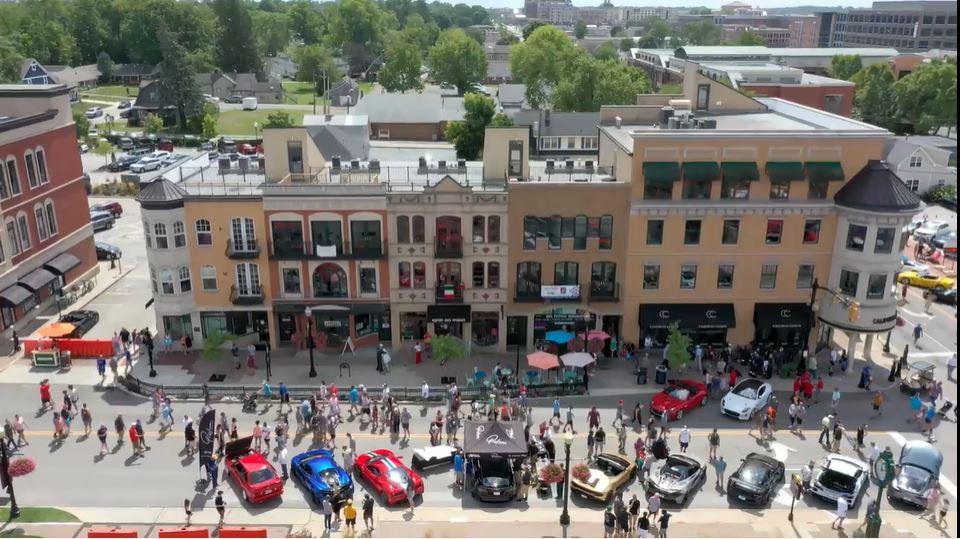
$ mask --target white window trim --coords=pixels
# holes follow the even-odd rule
[[[216,267],[211,265],[205,265],[200,267],[201,290],[205,292],[216,292],[218,289],[218,279]],[[207,288],[206,284],[206,280],[210,279],[210,276],[204,276],[205,270],[209,270],[212,274],[213,284],[213,288]]]
[[[160,222],[156,222],[151,225],[153,234],[153,244],[155,249],[162,250],[166,250],[170,248],[170,240],[167,228],[166,223]],[[165,247],[160,247],[158,240],[161,236],[165,241]],[[157,227],[163,227],[163,232],[162,234],[159,232]]]
[[[198,247],[204,248],[211,247],[213,243],[213,239],[212,224],[209,219],[197,219],[194,223],[194,229],[196,242]],[[204,244],[200,242],[200,234],[209,234],[210,238],[210,244]],[[199,228],[201,222],[205,223],[208,228],[208,230],[201,231]]]
[[[57,235],[59,232],[59,225],[56,216],[54,199],[48,198],[44,202],[44,207],[47,214],[47,218],[49,233],[50,237]]]
[[[185,227],[183,222],[179,220],[173,222],[171,228],[172,232],[173,244],[173,249],[182,249],[187,248],[187,241]],[[182,239],[182,245],[177,246],[177,239],[179,235]],[[178,228],[178,224],[180,232],[177,232]]]
[[[19,238],[19,234],[17,230],[16,219],[12,216],[7,216],[4,221],[4,232],[8,241],[13,242],[11,256],[16,256],[22,253]],[[13,225],[13,237],[9,237],[9,232],[8,225]]]
[[[540,150],[557,150],[561,149],[561,137],[555,136],[543,136],[539,138]],[[547,144],[547,140],[551,142],[551,144]]]
[[[175,295],[177,292],[177,282],[175,270],[171,268],[163,268],[158,272],[159,290],[159,295]],[[164,284],[167,283],[165,276],[169,276],[170,292],[164,292]]]
[[[280,266],[280,282],[281,292],[284,297],[302,298],[304,294],[304,285],[302,272],[300,266]],[[297,272],[297,275],[300,293],[287,291],[285,285],[286,285],[285,274],[286,270],[293,270]]]
[[[44,206],[41,202],[34,203],[33,212],[35,219],[35,224],[38,234],[38,238],[39,242],[43,242],[49,239],[50,235],[48,229]]]
[[[192,277],[189,266],[184,265],[177,268],[177,272],[176,276],[177,282],[177,289],[180,294],[192,293]],[[185,281],[189,283],[189,290],[183,290],[182,284]],[[183,274],[184,270],[186,271],[186,278]]]
[[[23,157],[26,169],[28,184],[29,189],[33,190],[41,186],[38,171],[36,167],[36,160],[32,149],[28,149],[23,152]],[[30,178],[36,178],[36,183],[34,184]],[[32,167],[30,161],[34,162]],[[26,159],[29,155],[30,160]],[[33,176],[31,177],[31,172],[33,172]]]
[[[26,213],[21,210],[16,217],[16,227],[18,232],[18,236],[21,246],[21,252],[26,252],[32,247],[33,243],[30,237],[29,224],[29,219]],[[22,218],[24,222],[20,222]]]
[[[39,185],[45,185],[49,183],[49,171],[48,164],[46,160],[46,150],[41,146],[37,146],[34,150],[34,162],[37,169],[37,174]],[[42,162],[42,169],[45,173],[41,175],[41,160]],[[38,151],[41,158],[37,158]]]
[[[6,179],[10,192],[11,198],[18,196],[22,194],[22,185],[20,184],[19,173],[19,167],[14,155],[8,155],[3,163],[6,168]],[[12,163],[14,172],[14,176],[9,175],[10,164]],[[13,188],[16,184],[16,193]]]

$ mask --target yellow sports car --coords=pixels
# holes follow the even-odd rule
[[[585,482],[571,476],[571,490],[585,498],[605,503],[610,502],[618,491],[624,488],[632,479],[636,471],[636,465],[628,459],[618,455],[601,452],[589,466],[589,477]]]
[[[956,283],[955,279],[926,272],[921,273],[916,271],[903,271],[897,275],[897,281],[902,284],[906,284],[923,288],[934,289],[952,289]]]

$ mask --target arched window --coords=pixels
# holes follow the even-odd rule
[[[490,262],[487,266],[487,286],[490,288],[499,288],[500,273],[499,262]]]
[[[412,243],[425,243],[425,220],[423,216],[412,216]]]
[[[398,280],[400,288],[411,288],[412,284],[411,267],[410,262],[398,262]]]
[[[520,297],[539,297],[540,293],[541,279],[541,264],[537,262],[522,262],[517,264],[517,295]]]
[[[180,293],[186,293],[192,291],[192,285],[190,272],[190,268],[187,266],[182,266],[178,268],[178,278],[180,290]]]
[[[339,265],[332,263],[324,263],[317,267],[313,273],[313,289],[314,297],[348,297],[347,278],[345,273]]]
[[[44,214],[44,206],[39,202],[34,205],[35,220],[37,228],[39,241],[46,241],[49,237],[49,233],[47,225],[47,221]]]
[[[14,218],[12,217],[7,217],[4,221],[8,244],[12,250],[12,255],[17,255],[21,253],[21,248]]]
[[[472,265],[472,283],[474,288],[484,288],[485,272],[485,266],[483,262],[474,262]]]
[[[17,214],[17,227],[19,234],[22,252],[30,249],[32,244],[31,243],[30,233],[28,223],[27,213],[22,211]]]
[[[195,223],[195,228],[198,245],[205,246],[212,245],[212,229],[210,221],[206,219],[198,219]]]
[[[48,198],[45,201],[46,216],[48,223],[49,232],[51,236],[58,234],[58,225],[54,208],[54,203],[52,199]]]
[[[397,232],[397,243],[410,243],[410,228],[409,230],[410,221],[408,216],[397,216],[396,220]]]
[[[154,237],[155,245],[157,249],[168,249],[169,245],[168,243],[167,232],[166,227],[164,223],[154,223]]]
[[[39,186],[39,181],[35,165],[35,158],[33,153],[31,150],[27,150],[24,154],[24,159],[27,172],[28,182],[30,188],[32,189]]]
[[[473,243],[485,243],[485,217],[481,215],[473,216],[472,231]]]
[[[487,218],[487,243],[499,243],[501,235],[500,232],[500,216],[492,215]]]
[[[413,284],[414,288],[422,289],[426,288],[426,264],[423,262],[415,262],[413,265]]]
[[[49,182],[49,180],[45,158],[45,152],[43,148],[38,146],[34,151],[38,177],[40,184],[45,184]]]
[[[175,221],[173,224],[173,228],[174,248],[182,248],[186,246],[186,241],[185,230],[183,222],[179,221]]]

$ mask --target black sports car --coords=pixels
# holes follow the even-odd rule
[[[783,463],[766,455],[758,453],[750,453],[742,460],[738,469],[728,478],[727,487],[728,497],[733,500],[753,505],[766,505],[777,492],[784,481],[785,473],[785,467]]]
[[[937,302],[953,305],[957,304],[957,288],[945,289],[940,289],[932,289],[927,292],[933,294],[934,300]]]
[[[64,315],[60,318],[60,322],[73,324],[76,328],[70,336],[72,338],[80,338],[96,325],[99,320],[99,313],[91,310],[75,310]]]
[[[107,261],[109,260],[120,259],[122,255],[122,251],[119,247],[103,242],[95,242],[97,258],[97,260]]]

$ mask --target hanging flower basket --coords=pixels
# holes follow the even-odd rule
[[[540,471],[540,479],[542,482],[550,484],[563,482],[564,478],[564,472],[563,467],[555,463],[551,463],[544,466]]]
[[[590,477],[590,470],[588,466],[584,463],[580,463],[572,467],[571,472],[572,478],[582,483],[586,483]]]
[[[21,458],[16,458],[11,460],[8,466],[9,474],[13,477],[19,477],[27,475],[36,470],[36,463],[34,459],[27,457],[23,457]]]

